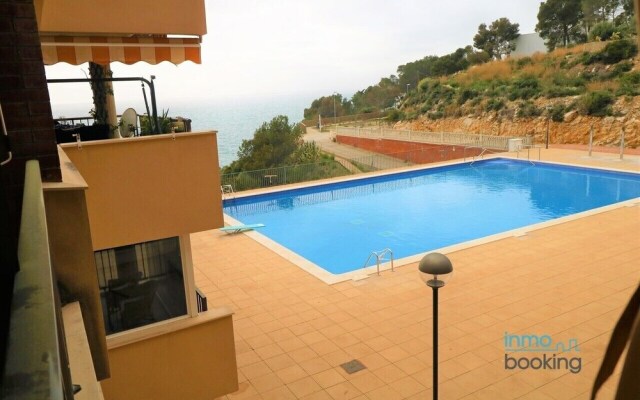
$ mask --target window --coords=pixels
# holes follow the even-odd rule
[[[120,247],[95,252],[95,257],[101,296],[106,333],[111,334],[146,325],[187,314],[186,298],[179,237],[165,239]]]

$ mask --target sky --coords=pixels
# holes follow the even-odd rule
[[[111,63],[115,77],[156,75],[156,90],[159,101],[185,102],[199,100],[238,101],[249,99],[264,101],[297,96],[312,99],[337,92],[349,97],[354,93],[378,82],[380,78],[395,74],[398,66],[431,55],[445,55],[472,43],[479,25],[504,17],[520,25],[520,33],[534,33],[540,0],[467,0],[445,1],[421,0],[328,0],[320,1],[298,0],[205,0],[207,32],[202,41],[202,65],[187,62],[177,65],[166,62],[154,65],[141,62],[134,65]],[[49,84],[52,103],[76,103],[86,100],[90,105],[91,95],[88,84]],[[47,78],[85,78],[88,73],[88,65],[75,66],[61,63],[46,68]],[[117,83],[114,88],[118,104],[126,100],[142,99],[140,85],[136,83]]]

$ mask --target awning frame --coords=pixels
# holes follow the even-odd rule
[[[59,79],[47,79],[47,83],[66,83],[97,82],[124,82],[139,81],[145,83],[149,86],[149,90],[151,98],[152,108],[151,124],[153,132],[157,134],[161,133],[157,113],[157,109],[155,91],[154,82],[155,76],[151,74],[150,81],[142,77],[97,78],[81,78]]]

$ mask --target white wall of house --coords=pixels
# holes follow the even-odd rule
[[[546,53],[547,49],[544,43],[544,40],[540,37],[538,33],[530,33],[528,34],[522,34],[515,40],[516,48],[511,54],[512,57],[522,57],[529,56],[537,52]]]

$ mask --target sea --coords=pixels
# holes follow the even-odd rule
[[[214,130],[218,132],[217,137],[220,167],[228,165],[237,158],[237,152],[243,140],[252,138],[256,129],[276,116],[283,115],[288,116],[290,124],[302,121],[304,109],[311,104],[313,97],[295,96],[266,99],[215,99],[191,101],[178,100],[169,102],[165,101],[158,101],[158,113],[168,109],[168,116],[173,117],[179,116],[191,119],[192,131]],[[52,103],[53,118],[87,116],[93,104],[87,103],[74,103],[58,104]],[[129,107],[134,108],[139,115],[147,112],[143,102],[122,105],[117,102],[116,107],[119,114]]]

